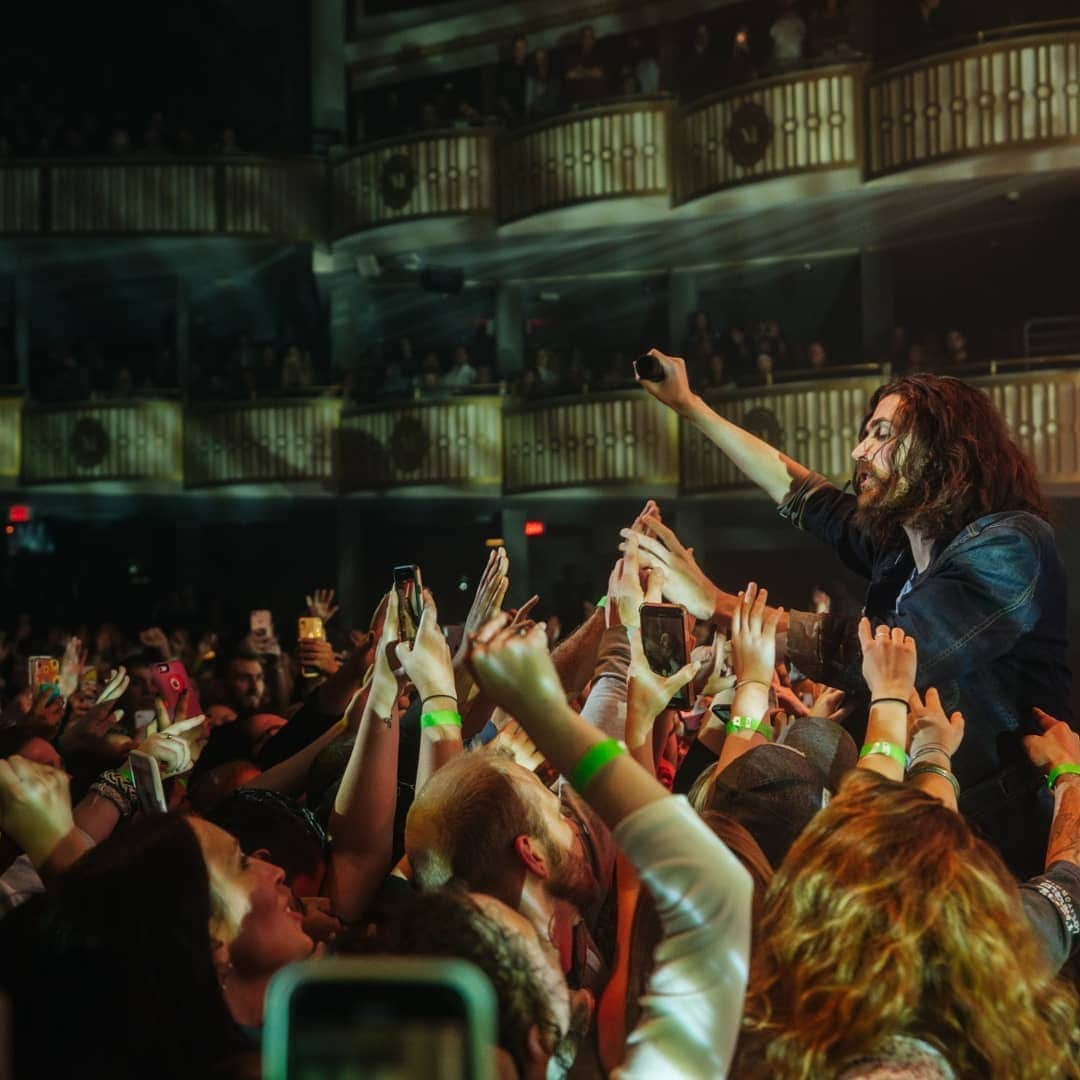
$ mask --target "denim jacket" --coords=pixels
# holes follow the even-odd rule
[[[929,565],[897,603],[902,587],[913,575],[914,561],[905,538],[879,547],[852,522],[857,500],[814,473],[780,505],[780,515],[834,547],[846,566],[870,580],[864,611],[874,625],[900,626],[915,638],[918,648],[917,686],[921,692],[936,686],[946,713],[959,708],[965,716],[965,737],[952,765],[963,790],[960,806],[968,813],[974,786],[992,784],[1008,773],[1012,789],[1033,791],[1039,779],[1024,753],[1019,737],[1039,730],[1031,710],[1036,705],[1062,721],[1071,722],[1067,635],[1066,577],[1050,525],[1025,511],[988,514],[969,523],[952,541],[936,545]],[[835,687],[864,690],[856,618],[791,612],[788,639],[788,655],[802,671]]]

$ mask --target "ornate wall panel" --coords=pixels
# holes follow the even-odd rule
[[[26,484],[72,481],[123,480],[178,483],[182,476],[181,442],[182,414],[180,403],[171,401],[135,401],[111,403],[89,403],[84,405],[28,406],[23,412],[22,429],[21,477]]]
[[[494,131],[472,129],[414,136],[375,144],[333,167],[334,212],[334,233],[339,236],[358,230],[416,218],[466,214],[492,214],[494,210],[493,152]]]
[[[340,399],[314,398],[301,400],[228,404],[189,411],[186,416],[184,439],[184,477],[187,485],[196,486],[283,481],[312,481],[328,484],[336,480],[336,447],[341,408]]]
[[[37,166],[18,166],[6,165],[0,169],[0,234],[40,232],[42,226],[41,213],[42,169]]]
[[[1015,439],[1031,455],[1043,483],[1080,483],[1080,370],[998,375],[967,380],[988,393],[1004,417]]]
[[[311,241],[324,239],[327,235],[328,189],[325,163],[315,160],[275,160],[251,161],[242,159],[222,164],[224,201],[222,226],[224,233]]]
[[[817,170],[859,165],[861,158],[861,130],[859,102],[862,70],[858,65],[809,70],[729,91],[685,110],[678,120],[676,199],[680,203],[711,191],[763,179]]]
[[[670,193],[669,118],[671,103],[666,99],[648,99],[572,113],[505,136],[499,147],[499,207],[501,220],[510,220],[544,210],[604,198],[666,194]]]
[[[640,392],[599,396],[579,400],[566,399],[506,409],[504,420],[504,488],[507,492],[582,486],[671,485],[678,483],[678,440],[676,415]]]
[[[876,376],[791,384],[765,389],[724,392],[708,399],[719,414],[760,436],[782,452],[814,470],[835,479],[846,480],[851,472],[851,450],[855,447],[868,400],[884,379]],[[687,492],[728,489],[753,486],[726,456],[690,424],[681,427],[682,455],[681,465],[682,489]]]
[[[48,168],[51,203],[49,225],[50,231],[62,233],[209,233],[218,229],[215,192],[215,169],[211,163],[177,162],[148,163],[131,161],[122,163],[89,163],[53,165]]]
[[[346,490],[393,488],[417,485],[439,485],[457,487],[500,484],[502,477],[502,403],[500,397],[479,397],[360,410],[342,416],[342,480]]]
[[[20,470],[21,434],[23,401],[21,397],[0,398],[0,478],[17,478]]]
[[[878,175],[957,156],[1071,140],[1080,136],[1080,32],[1000,42],[925,58],[870,78],[868,88],[869,174]]]

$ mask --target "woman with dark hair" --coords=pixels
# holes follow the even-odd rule
[[[61,870],[75,845],[65,777],[56,770],[15,757],[0,763],[0,828],[23,846],[48,883],[48,891],[0,920],[0,984],[10,1000],[11,1055],[16,1076],[174,1077],[258,1075],[257,1044],[245,1030],[261,1024],[261,998],[257,1015],[251,1010],[255,986],[264,987],[275,970],[312,952],[312,942],[303,932],[278,868],[243,855],[233,837],[207,822],[174,814],[145,816]]]
[[[1033,876],[1050,827],[1051,807],[1045,786],[1022,752],[1020,737],[1036,732],[1033,707],[1068,720],[1071,677],[1066,663],[1066,576],[1033,465],[1013,441],[988,395],[956,379],[924,374],[895,379],[874,394],[854,452],[853,492],[846,492],[715,412],[688,387],[684,361],[654,351],[665,373],[663,381],[641,383],[649,392],[695,425],[778,503],[781,516],[833,546],[847,567],[869,579],[864,611],[879,633],[898,626],[920,642],[919,689],[938,686],[945,710],[963,709],[969,733],[952,765],[963,789],[959,808],[997,844],[1012,869],[1021,877]],[[834,614],[791,611],[780,616],[789,658],[804,674],[835,687],[863,694],[857,620]],[[727,625],[738,599],[713,585],[655,510],[639,540],[643,564],[662,566],[666,575],[665,597],[684,604],[694,616]]]

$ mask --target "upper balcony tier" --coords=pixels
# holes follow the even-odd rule
[[[422,133],[364,146],[342,160],[254,158],[14,161],[0,166],[0,235],[212,235],[329,244],[352,236],[361,246],[398,238],[416,248],[416,223],[465,224],[470,229],[548,228],[553,224],[594,226],[708,213],[716,206],[762,208],[820,194],[997,174],[1016,175],[1080,167],[1080,28],[1049,34],[1006,37],[876,70],[865,63],[811,67],[736,87],[682,107],[666,95],[624,98],[508,132],[477,128]]]
[[[746,481],[722,454],[697,431],[638,390],[515,403],[491,394],[350,408],[334,397],[214,403],[186,408],[174,400],[140,400],[51,405],[24,404],[18,397],[0,397],[0,485],[10,488],[63,484],[102,490],[101,483],[153,491],[257,486],[305,493],[438,491],[443,494],[650,491],[658,493],[717,494],[746,488]],[[718,393],[710,399],[717,411],[810,467],[838,480],[846,479],[868,400],[886,375],[864,365],[849,374]],[[1031,454],[1043,483],[1080,492],[1080,356],[998,363],[990,375],[985,365],[968,379],[991,395],[1017,441]]]

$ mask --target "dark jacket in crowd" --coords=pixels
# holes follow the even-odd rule
[[[1040,872],[1052,809],[1043,780],[1026,758],[1020,739],[1039,730],[1032,712],[1034,705],[1069,723],[1071,676],[1067,661],[1066,575],[1050,525],[1025,511],[994,513],[973,520],[951,541],[937,545],[926,571],[916,575],[911,551],[902,533],[893,543],[878,545],[853,522],[857,499],[814,473],[780,505],[781,515],[832,546],[850,569],[870,580],[864,611],[874,625],[901,626],[918,644],[917,689],[937,688],[947,714],[959,708],[965,716],[965,737],[952,763],[961,787],[960,810],[999,846],[1012,868],[1024,878]],[[803,672],[837,687],[864,691],[856,618],[792,612],[787,643],[790,658]]]

